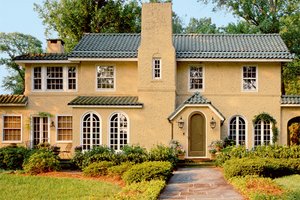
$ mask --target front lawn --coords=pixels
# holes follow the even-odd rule
[[[110,183],[106,183],[95,180],[86,180],[67,178],[43,177],[32,176],[14,175],[0,173],[0,196],[6,199],[24,200],[41,199],[107,199],[113,199],[114,195],[121,191],[121,187]]]
[[[286,190],[288,191],[287,194],[288,192],[287,197],[288,195],[289,199],[300,199],[300,175],[290,175],[292,176],[288,176],[276,179],[275,180],[276,183],[281,186]]]

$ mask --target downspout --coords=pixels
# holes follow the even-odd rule
[[[171,125],[171,139],[172,141],[174,137],[174,133],[173,120],[172,122],[169,118],[169,122]]]

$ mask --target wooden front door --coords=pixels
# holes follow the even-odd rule
[[[206,156],[206,139],[205,118],[202,114],[198,113],[195,113],[197,114],[193,114],[190,118],[189,127],[189,149],[188,156],[197,157],[202,157]]]

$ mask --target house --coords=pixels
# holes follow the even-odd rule
[[[142,5],[142,30],[140,34],[106,34],[86,33],[71,53],[63,53],[63,40],[48,40],[48,53],[16,56],[15,61],[26,69],[26,87],[24,95],[0,95],[1,130],[0,141],[2,146],[12,143],[34,146],[42,142],[49,142],[65,148],[70,147],[73,151],[75,147],[81,145],[84,151],[98,145],[106,145],[118,151],[126,144],[137,144],[149,148],[156,144],[168,144],[171,139],[178,140],[186,150],[186,157],[209,157],[208,146],[212,141],[229,137],[239,144],[249,147],[271,143],[275,128],[279,131],[277,143],[288,144],[288,125],[300,119],[300,96],[281,96],[281,70],[283,63],[290,62],[293,58],[280,36],[276,34],[250,35],[235,35],[172,34],[172,8],[170,3],[148,3]],[[254,117],[265,113],[275,121],[270,121],[260,118],[253,122]]]

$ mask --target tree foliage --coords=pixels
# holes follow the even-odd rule
[[[222,27],[222,32],[229,34],[253,34],[260,33],[260,31],[257,27],[246,22],[241,20],[237,23],[229,23],[226,27]]]
[[[45,0],[42,5],[34,4],[34,9],[39,15],[46,27],[45,35],[49,35],[53,31],[57,32],[59,37],[64,41],[66,45],[65,48],[67,52],[73,49],[73,48],[85,33],[113,33],[120,32],[124,33],[129,32],[140,32],[141,8],[136,0],[127,1],[121,0]]]
[[[189,22],[189,23],[185,29],[185,32],[188,33],[195,33],[208,34],[212,34],[219,33],[219,29],[217,28],[216,24],[212,23],[212,22],[211,18],[201,18],[197,19],[195,18],[191,18]]]
[[[14,62],[13,59],[15,56],[30,53],[42,53],[42,43],[36,38],[30,35],[15,32],[9,33],[0,32],[0,54],[4,55],[0,60],[0,65],[4,65],[9,69],[10,73],[4,80],[2,85],[5,89],[10,91],[14,94],[22,94],[24,91],[24,86],[25,76],[24,69]]]

